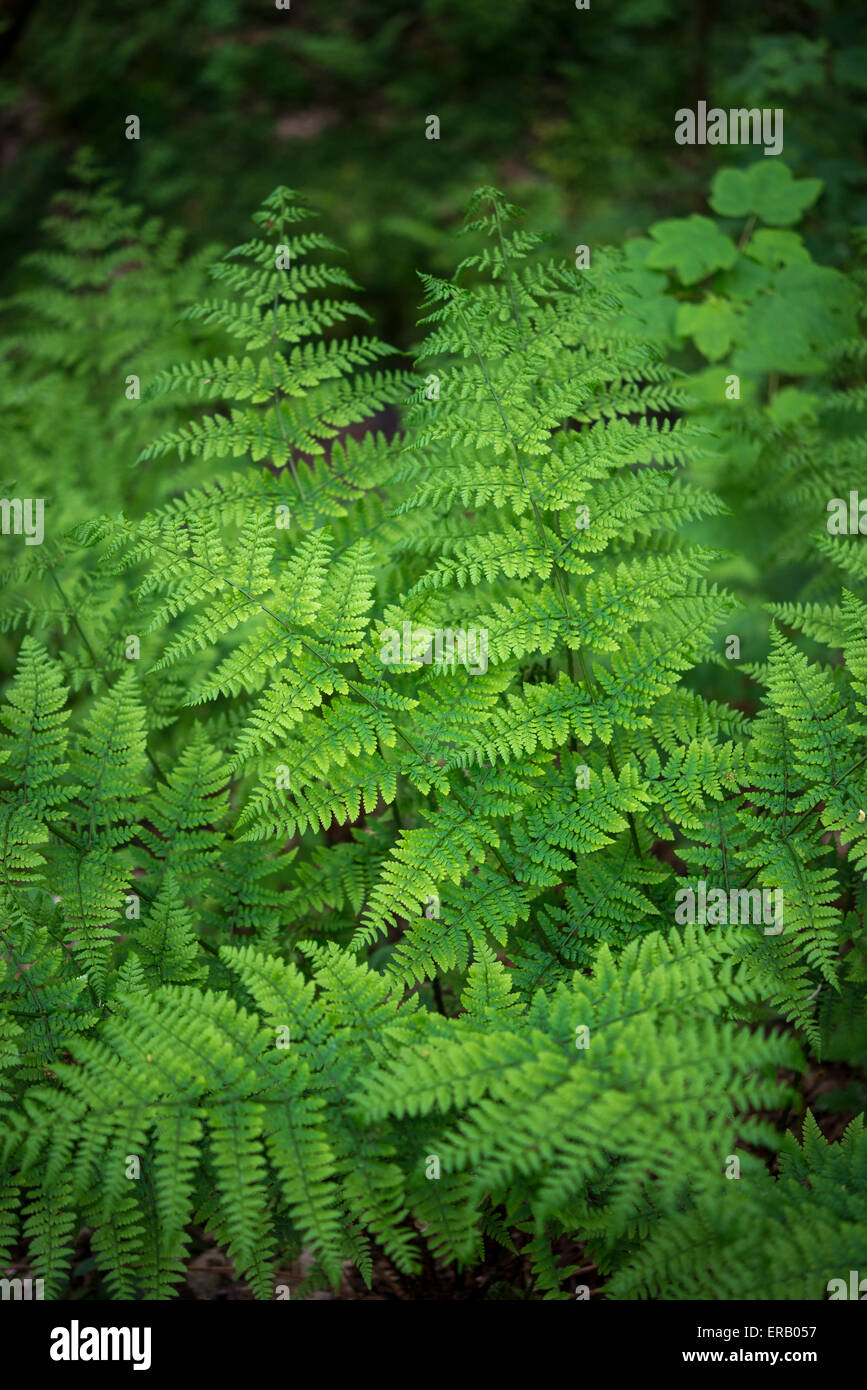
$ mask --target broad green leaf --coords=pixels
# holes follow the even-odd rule
[[[676,326],[678,334],[692,337],[696,345],[705,357],[714,362],[726,354],[735,338],[739,316],[737,311],[729,301],[711,295],[700,304],[684,303],[678,307]]]
[[[775,268],[785,264],[800,263],[809,263],[810,257],[801,237],[793,231],[762,228],[750,238],[744,248],[744,254],[764,266]]]
[[[787,226],[797,222],[805,210],[815,202],[823,188],[822,180],[814,178],[796,180],[787,166],[774,159],[765,158],[745,170],[723,169],[715,176],[709,201],[712,208],[723,216],[739,217],[753,215],[772,225]]]
[[[768,405],[767,413],[777,426],[785,426],[806,418],[814,417],[816,408],[819,403],[819,397],[814,394],[802,391],[794,387],[787,387],[777,391]]]
[[[738,352],[737,365],[747,369],[794,374],[824,370],[829,348],[840,339],[855,332],[857,297],[853,286],[841,273],[828,267],[795,264],[784,267],[776,276],[773,293],[759,295],[749,309],[742,348]]]
[[[675,270],[681,282],[688,285],[703,279],[717,269],[727,269],[734,264],[737,254],[734,242],[720,230],[712,220],[694,213],[685,219],[667,219],[652,226],[649,231],[657,244],[648,255],[646,264],[650,267]]]

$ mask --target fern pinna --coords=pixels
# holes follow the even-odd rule
[[[451,280],[423,275],[425,339],[415,372],[394,365],[395,349],[346,326],[361,314],[333,251],[300,198],[279,188],[256,215],[257,233],[212,269],[225,296],[197,303],[185,321],[216,332],[207,356],[150,376],[151,400],[182,392],[216,403],[211,412],[171,426],[139,454],[158,501],[78,516],[51,563],[84,573],[91,604],[63,632],[29,611],[4,711],[2,826],[2,1247],[20,1242],[53,1297],[65,1289],[76,1232],[83,1226],[111,1297],[169,1298],[183,1277],[194,1222],[212,1230],[259,1298],[272,1297],[277,1261],[306,1247],[314,1257],[310,1280],[337,1284],[347,1259],[369,1280],[377,1251],[410,1277],[429,1254],[471,1266],[488,1240],[527,1253],[540,1297],[568,1298],[580,1276],[558,1253],[564,1236],[588,1252],[613,1298],[743,1297],[817,1298],[866,1243],[865,1151],[859,1122],[830,1146],[808,1115],[802,1147],[787,1137],[775,1177],[759,1154],[781,1148],[767,1113],[791,1105],[810,1057],[863,1052],[863,866],[867,699],[863,596],[854,580],[839,599],[846,663],[811,661],[782,627],[748,676],[765,695],[755,716],[704,698],[697,666],[718,661],[735,602],[707,573],[720,556],[690,534],[725,505],[690,476],[716,449],[714,434],[686,414],[684,379],[642,332],[628,259],[612,250],[582,269],[548,256],[496,189],[475,194],[464,230],[474,243]],[[773,1255],[793,1219],[813,1256],[782,1276]],[[780,896],[775,918],[725,913],[766,893]],[[758,1252],[750,1236],[760,1218],[768,1240]]]

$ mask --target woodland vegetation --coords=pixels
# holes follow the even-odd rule
[[[825,1299],[867,1263],[867,943],[867,555],[862,537],[867,395],[864,138],[865,24],[843,4],[682,7],[654,0],[577,12],[552,0],[431,0],[404,10],[378,0],[272,10],[247,0],[170,1],[149,11],[19,4],[0,32],[7,249],[0,328],[2,672],[0,763],[0,1275],[42,1280],[46,1298]],[[785,150],[676,143],[675,112],[697,104],[785,110]]]

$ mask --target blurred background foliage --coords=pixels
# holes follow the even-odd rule
[[[785,160],[796,176],[820,177],[825,193],[801,229],[813,257],[831,265],[846,261],[848,226],[865,221],[864,154],[867,12],[842,0],[683,4],[683,0],[594,0],[587,11],[566,0],[296,0],[280,11],[272,0],[161,0],[155,5],[120,5],[117,0],[79,0],[65,7],[43,0],[9,0],[0,24],[0,146],[4,289],[80,146],[91,146],[126,198],[190,232],[192,246],[236,243],[251,210],[279,182],[303,190],[323,213],[323,227],[345,246],[382,335],[408,348],[415,338],[416,270],[448,271],[448,236],[470,192],[481,184],[494,183],[527,208],[531,226],[556,229],[553,250],[625,240],[659,219],[707,211],[706,192],[719,165],[747,166],[756,151],[735,147],[678,147],[674,141],[674,111],[703,99],[720,106],[783,106],[785,113]],[[141,117],[141,141],[125,140],[125,116]],[[440,118],[441,140],[425,139],[425,117]]]

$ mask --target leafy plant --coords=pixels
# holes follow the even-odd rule
[[[864,1246],[867,1222],[861,1121],[830,1146],[807,1116],[804,1150],[774,1129],[771,1113],[798,1104],[795,1082],[828,1044],[864,1055],[863,950],[867,712],[864,600],[855,563],[833,619],[846,662],[818,663],[776,625],[767,662],[750,662],[754,714],[699,694],[696,667],[718,665],[738,601],[708,574],[723,553],[693,537],[727,510],[699,476],[722,466],[719,429],[695,405],[695,379],[671,359],[672,335],[704,341],[691,286],[750,260],[711,219],[655,227],[647,244],[594,255],[592,270],[550,258],[498,190],[478,189],[467,214],[468,251],[449,280],[424,274],[420,370],[395,367],[393,347],[343,327],[358,316],[353,284],[296,194],[279,187],[255,215],[257,233],[212,268],[224,296],[199,300],[185,319],[221,333],[212,351],[150,375],[154,403],[180,391],[212,403],[206,413],[167,426],[138,456],[161,490],[153,503],[81,513],[51,554],[61,584],[65,565],[86,572],[90,607],[64,631],[34,604],[7,699],[0,827],[3,1242],[25,1238],[32,1266],[54,1296],[66,1285],[73,1237],[83,1224],[112,1298],[168,1298],[183,1275],[193,1222],[214,1232],[259,1298],[271,1297],[277,1258],[304,1245],[316,1256],[312,1278],[336,1284],[347,1259],[369,1280],[377,1251],[411,1277],[427,1255],[472,1265],[488,1241],[528,1253],[540,1297],[570,1297],[579,1266],[557,1262],[562,1237],[582,1244],[614,1297],[818,1297]],[[684,891],[719,902],[779,894],[781,922],[679,916]],[[748,177],[723,184],[723,202],[804,201]],[[790,1219],[814,1257],[789,1278],[774,1264]],[[752,1241],[758,1212],[770,1235],[760,1251]]]
[[[761,600],[774,600],[773,613],[817,641],[841,646],[838,566],[848,571],[858,562],[828,531],[830,500],[857,490],[865,459],[863,345],[858,319],[863,312],[863,274],[848,275],[814,261],[802,235],[791,229],[823,191],[819,179],[796,179],[780,160],[764,160],[743,170],[723,169],[713,181],[708,202],[721,221],[695,214],[652,225],[649,237],[627,242],[633,286],[640,298],[635,312],[645,331],[667,354],[675,354],[690,376],[690,416],[710,429],[718,442],[695,474],[716,490],[728,506],[732,519],[716,532],[731,553],[714,571],[746,601],[747,646],[757,656],[767,650],[767,638],[758,621]]]

